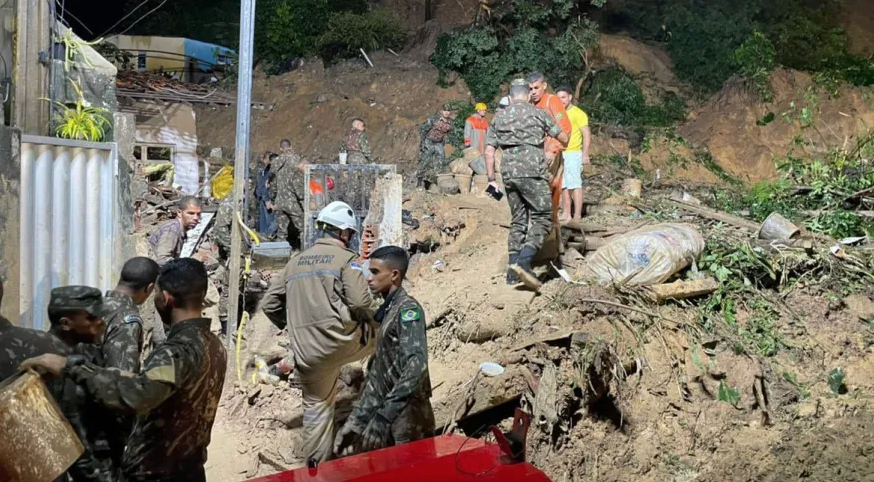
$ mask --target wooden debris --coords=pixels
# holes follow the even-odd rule
[[[713,220],[722,222],[754,232],[758,232],[759,224],[730,214],[698,206],[688,204],[674,200],[668,200],[667,202],[685,211]]]
[[[558,391],[556,369],[554,363],[546,363],[543,369],[543,373],[538,384],[534,401],[533,410],[534,421],[537,423],[545,423],[550,427],[554,426],[559,420],[557,409]]]
[[[690,281],[684,280],[646,287],[652,300],[656,302],[663,302],[670,299],[685,299],[703,295],[715,292],[718,288],[719,284],[715,278],[709,277]]]

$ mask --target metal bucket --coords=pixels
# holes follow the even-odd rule
[[[33,370],[9,378],[0,385],[0,480],[7,482],[44,482],[54,480],[66,471],[84,451],[82,444],[38,375]]]
[[[774,212],[767,217],[760,227],[758,235],[759,239],[765,239],[769,240],[778,239],[790,239],[796,236],[800,233],[800,229],[789,220],[778,213]]]

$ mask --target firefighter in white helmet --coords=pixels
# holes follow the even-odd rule
[[[324,234],[313,246],[292,258],[279,275],[274,277],[262,303],[263,312],[279,329],[288,326],[291,342],[291,352],[295,365],[295,381],[299,383],[303,392],[304,451],[309,466],[332,459],[334,428],[334,406],[340,368],[344,365],[363,358],[374,351],[373,301],[362,266],[356,253],[348,249],[350,241],[357,231],[357,222],[354,212],[348,204],[336,200],[324,208],[317,217],[317,226]]]

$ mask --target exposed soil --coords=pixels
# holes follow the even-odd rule
[[[765,357],[733,350],[730,339],[700,331],[698,304],[633,305],[635,299],[598,286],[575,286],[556,279],[548,282],[537,296],[504,285],[508,205],[472,195],[446,196],[415,192],[405,205],[423,225],[409,234],[415,250],[407,289],[424,304],[428,320],[429,356],[438,426],[479,437],[487,423],[506,424],[506,408],[475,416],[475,411],[516,398],[540,420],[529,431],[529,460],[555,480],[677,480],[872,480],[874,444],[868,435],[874,427],[873,333],[859,317],[874,314],[865,292],[845,302],[813,284],[786,294],[776,328],[785,346],[775,357]],[[210,449],[209,478],[214,481],[235,481],[299,466],[299,392],[283,383],[276,387],[244,381],[226,390]],[[247,325],[244,361],[257,353],[276,360],[286,339],[259,313]],[[633,226],[642,222],[638,215],[614,212],[589,216],[585,221],[610,226]],[[616,176],[603,175],[590,192],[590,200],[602,200],[618,188]],[[849,394],[834,395],[825,380],[836,366],[845,369]],[[341,384],[338,406],[348,408],[355,395],[356,374],[349,372]],[[495,378],[476,377],[480,362],[497,361],[507,368],[505,375]],[[556,389],[546,410],[531,387],[532,379],[542,392],[552,370]],[[722,225],[685,218],[699,224],[705,236],[740,236]],[[735,405],[718,400],[720,382],[737,389],[739,400]],[[660,316],[660,320],[609,304],[583,302],[581,298],[628,304]],[[473,408],[455,425],[460,402],[470,395]],[[586,366],[589,388],[580,389],[578,374]],[[797,376],[797,386],[785,381],[784,372]],[[737,323],[745,323],[749,314],[740,308]],[[765,387],[766,407],[761,406],[760,387]]]

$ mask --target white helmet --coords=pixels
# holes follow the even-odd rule
[[[321,210],[317,217],[317,223],[324,223],[342,230],[349,229],[357,233],[357,221],[354,213],[351,207],[347,204],[341,201],[334,201]]]

